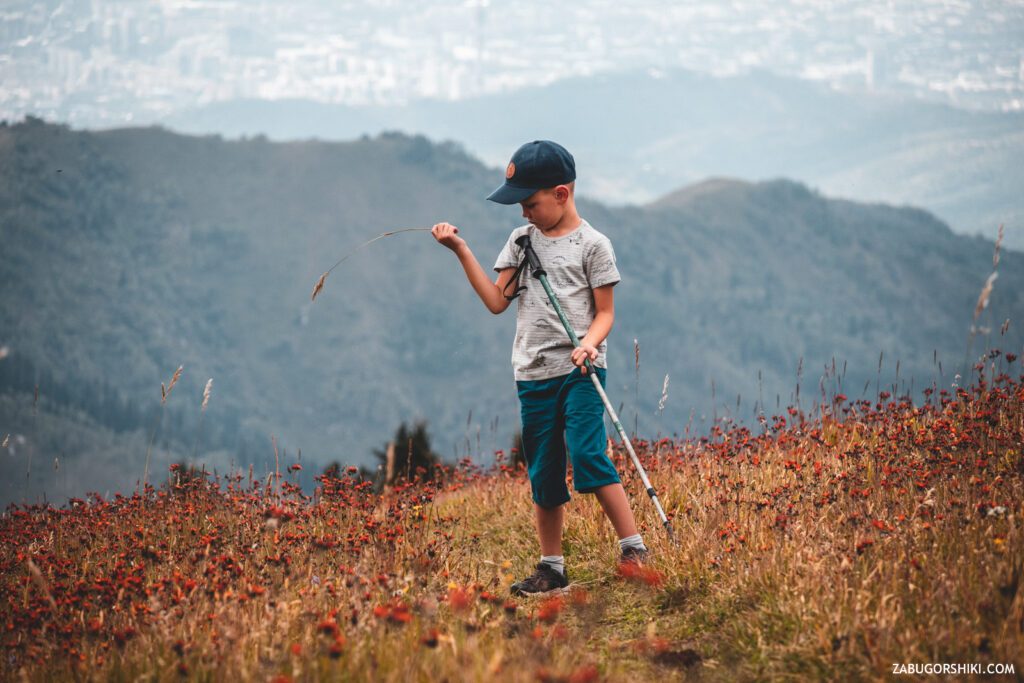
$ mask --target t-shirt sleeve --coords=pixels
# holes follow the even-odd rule
[[[522,255],[522,249],[514,241],[517,231],[513,231],[499,254],[494,265],[494,270],[498,272],[510,267],[514,268],[518,266]]]
[[[615,255],[610,241],[605,238],[596,241],[592,247],[586,260],[585,267],[587,279],[591,289],[620,282],[621,278],[617,269]]]

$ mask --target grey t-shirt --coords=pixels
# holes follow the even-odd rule
[[[549,282],[567,318],[581,340],[585,336],[596,312],[592,289],[620,282],[620,276],[615,263],[615,256],[610,240],[583,220],[575,231],[557,238],[548,238],[531,223],[514,229],[493,266],[496,271],[518,266],[523,257],[523,251],[514,241],[524,234],[528,234]],[[526,268],[519,278],[519,285],[526,287],[517,300],[517,324],[512,356],[515,381],[548,379],[570,373],[575,367],[570,358],[573,346],[541,283]],[[593,365],[606,368],[606,340],[597,347],[599,354]]]

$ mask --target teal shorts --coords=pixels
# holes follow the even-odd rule
[[[583,375],[578,368],[566,375],[549,379],[516,382],[521,409],[523,449],[527,464],[534,502],[544,508],[553,508],[568,502],[570,497],[566,482],[567,454],[572,463],[574,489],[581,493],[589,493],[603,486],[621,482],[618,473],[606,454],[606,435],[603,403],[589,375]],[[605,385],[606,369],[594,368],[601,383]]]

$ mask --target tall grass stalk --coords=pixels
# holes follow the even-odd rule
[[[658,433],[660,437],[661,420],[665,406],[666,406],[668,396],[669,374],[666,373],[663,382],[662,392],[658,404]]]
[[[635,375],[635,398],[634,421],[634,428],[632,436],[633,440],[637,438],[638,430],[639,393],[640,373],[640,346],[637,338],[634,338]]]
[[[179,366],[166,386],[161,382],[161,407],[151,435],[150,441],[147,449],[144,470],[144,474],[141,485],[141,494],[145,494],[146,487],[148,480],[148,476],[151,454],[159,428],[162,424],[162,420],[167,400],[173,388],[179,380],[183,370],[183,366]]]
[[[271,434],[272,443],[275,459],[274,482],[274,489],[277,500],[280,501],[280,462],[279,451],[275,436]]]
[[[197,432],[193,455],[193,462],[197,459],[199,439],[200,437],[203,421],[203,417],[209,402],[212,390],[213,379],[211,377],[206,384],[203,393],[200,415],[197,428]]]
[[[38,413],[39,391],[39,384],[35,385],[34,393],[32,419],[32,442],[28,448],[28,452],[26,472],[26,482],[30,478],[32,458],[38,439]]]
[[[1000,259],[1001,244],[1004,236],[1004,226],[1000,225],[998,229],[997,238],[995,243],[992,264],[992,271],[987,278],[979,294],[973,313],[972,323],[970,327],[965,351],[963,376],[968,376],[970,369],[970,358],[975,336],[980,330],[988,337],[991,331],[990,327],[980,327],[978,323],[981,314],[988,308],[995,281],[998,277],[998,266]],[[990,344],[990,340],[986,345],[986,353]]]

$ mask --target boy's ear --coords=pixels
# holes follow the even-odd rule
[[[569,188],[565,185],[557,185],[553,190],[554,195],[556,199],[559,203],[563,203],[568,200],[570,196],[570,192]]]

